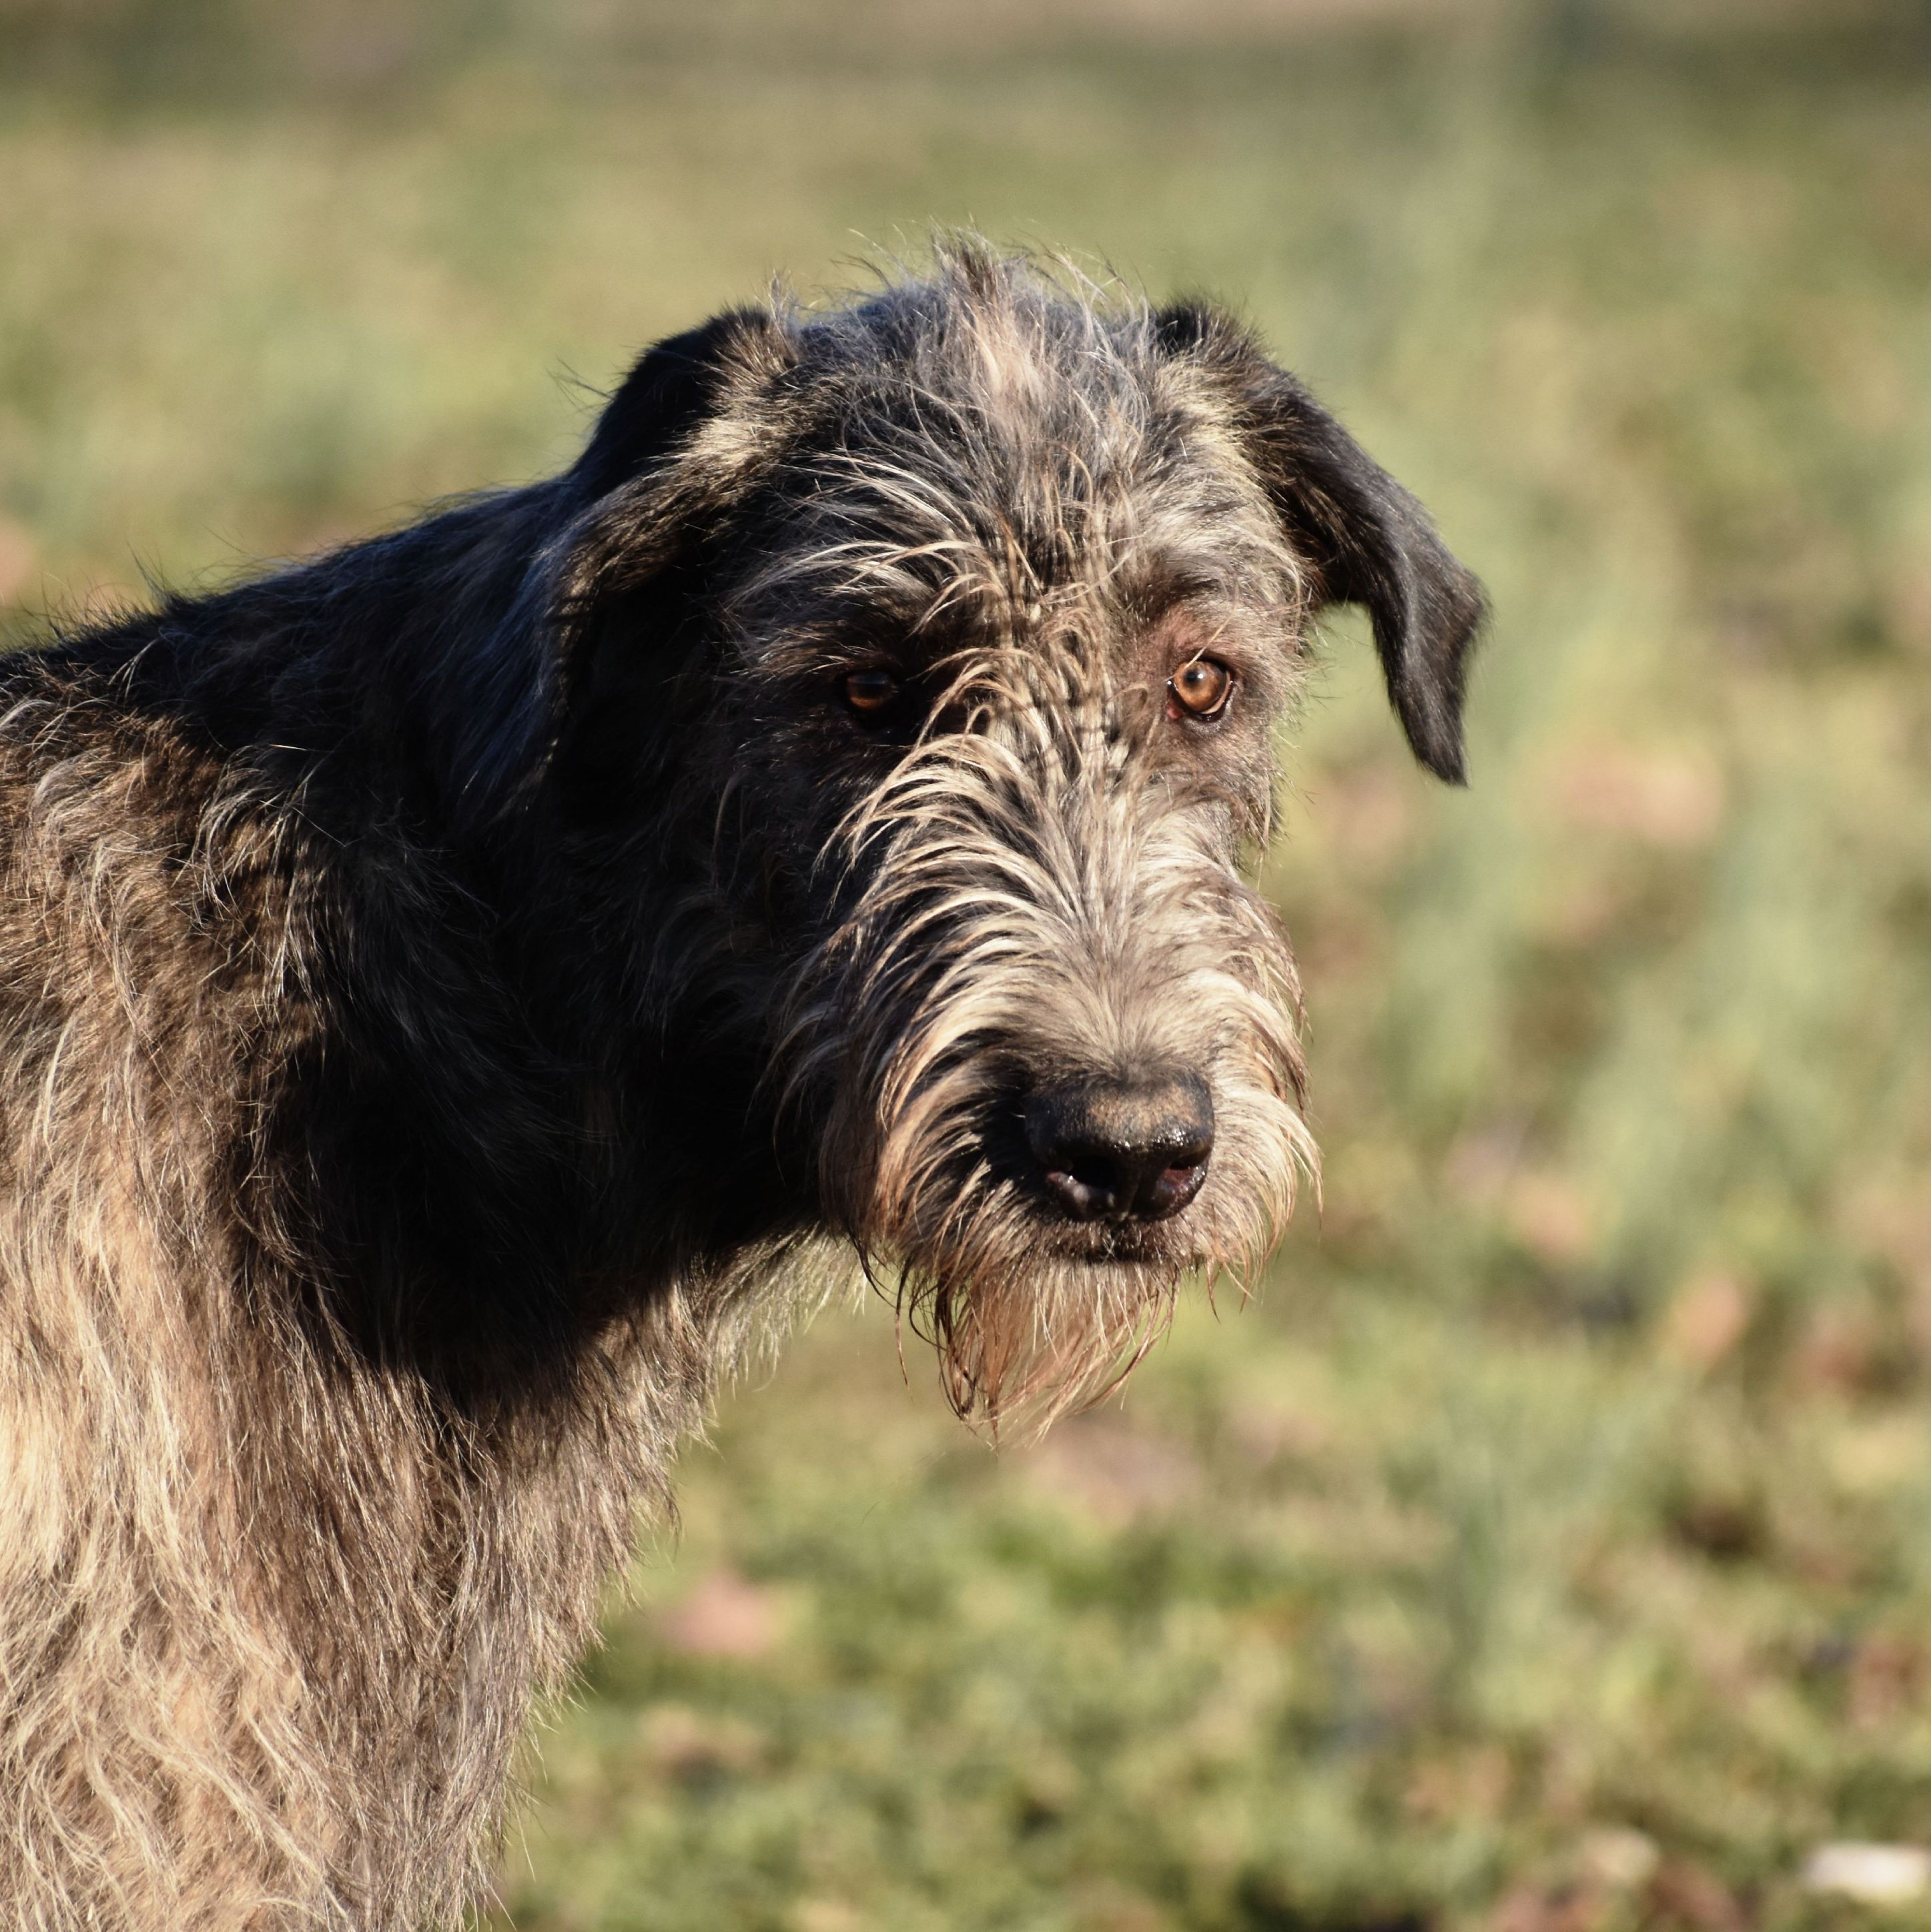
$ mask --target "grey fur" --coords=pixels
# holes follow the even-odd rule
[[[1458,776],[1461,668],[1480,600],[1413,503],[1233,322],[1199,306],[1157,312],[968,243],[844,308],[736,310],[644,358],[571,471],[284,572],[62,638],[6,666],[0,748],[0,1918],[18,1927],[391,1931],[454,1918],[476,1890],[532,1694],[563,1682],[641,1507],[665,1508],[671,1456],[751,1338],[864,1267],[935,1340],[949,1400],[991,1426],[1091,1396],[1137,1358],[1188,1271],[1257,1266],[1316,1160],[1302,1116],[1297,980],[1280,924],[1240,874],[1271,831],[1276,728],[1302,679],[1309,615],[1337,597],[1368,604],[1393,698],[1422,758]],[[1147,1090],[1211,1105],[1212,1141],[1157,1156],[1132,1213],[1068,1208],[1115,1196],[1054,1168],[1053,1096]],[[1206,660],[1232,674],[1224,710],[1197,718],[1168,680]],[[893,694],[874,716],[854,709],[853,674]]]

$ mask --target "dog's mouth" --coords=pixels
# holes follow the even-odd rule
[[[932,1088],[913,1090],[853,1170],[828,1175],[848,1228],[863,1252],[891,1257],[916,1280],[941,1281],[982,1295],[992,1282],[1015,1303],[1038,1310],[1063,1294],[1165,1292],[1185,1275],[1211,1272],[1260,1244],[1239,1186],[1248,1167],[1237,1084],[1225,1093],[1207,1060],[1154,1055],[1122,1071],[991,1052],[977,1042],[978,1052],[945,1066]],[[935,1102],[953,1077],[978,1089],[949,1108]]]
[[[1035,1156],[1014,1112],[1005,1110],[959,1152],[945,1179],[935,1174],[910,1217],[893,1219],[877,1230],[886,1244],[962,1264],[969,1254],[999,1253],[1002,1268],[1026,1272],[1029,1257],[1039,1265],[1134,1264],[1179,1272],[1207,1264],[1212,1257],[1203,1215],[1211,1189],[1212,1166],[1203,1150],[1185,1144],[1126,1161],[1085,1150],[1048,1162]]]
[[[1037,1225],[1040,1252],[1057,1261],[1098,1268],[1116,1264],[1155,1266],[1176,1272],[1205,1265],[1210,1258],[1204,1244],[1194,1238],[1190,1222],[1179,1219],[1152,1226],[1131,1220],[1071,1222],[1047,1212],[1039,1214]]]

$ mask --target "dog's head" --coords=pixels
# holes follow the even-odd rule
[[[1302,1120],[1298,986],[1285,934],[1241,874],[1271,831],[1277,728],[1301,681],[1309,618],[1336,601],[1368,607],[1392,698],[1419,758],[1446,778],[1461,776],[1461,670],[1482,603],[1418,506],[1233,321],[1203,306],[1149,311],[969,245],[942,250],[932,274],[824,314],[736,311],[649,353],[611,404],[575,475],[587,508],[569,546],[558,680],[559,770],[600,801],[688,788],[710,973],[740,985],[779,1130],[809,1150],[822,1214],[896,1277],[940,1342],[948,1394],[962,1412],[1089,1395],[1144,1346],[1189,1270],[1251,1270],[1276,1238],[1316,1154]],[[671,728],[640,730],[641,704]]]

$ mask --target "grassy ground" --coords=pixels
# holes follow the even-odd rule
[[[1182,32],[1171,9],[1077,4],[493,9],[37,5],[0,8],[0,596],[9,620],[360,529],[436,493],[554,463],[629,351],[788,267],[808,289],[935,218],[1104,254],[1135,278],[1231,294],[1440,514],[1499,608],[1473,705],[1474,788],[1450,796],[1410,770],[1348,628],[1293,747],[1290,832],[1269,876],[1304,952],[1328,1190],[1251,1309],[1191,1307],[1120,1406],[996,1457],[949,1421],[916,1350],[901,1381],[886,1312],[824,1317],[686,1461],[681,1541],[658,1540],[534,1775],[538,1798],[503,1864],[503,1921],[533,1932],[1329,1932],[1851,1925],[1865,1910],[1805,1893],[1799,1868],[1827,1839],[1931,1838],[1931,53],[1920,8],[1493,11],[1332,4],[1305,31],[1281,8],[1215,0]]]

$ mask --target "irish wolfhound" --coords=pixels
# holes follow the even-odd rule
[[[927,274],[827,311],[734,310],[644,356],[568,472],[228,590],[62,637],[5,666],[0,949],[0,1919],[34,1929],[406,1928],[449,1918],[474,1892],[533,1690],[559,1682],[591,1635],[594,1598],[762,1304],[817,1292],[859,1259],[935,1340],[951,1402],[988,1420],[1088,1396],[1134,1359],[1187,1272],[1254,1265],[1312,1167],[1287,942],[1239,869],[1269,836],[1276,728],[1301,679],[1309,614],[1336,600],[1367,606],[1395,710],[1424,763],[1458,777],[1462,668],[1481,598],[1414,502],[1225,316],[1200,305],[1155,310],[959,244]]]

